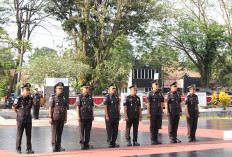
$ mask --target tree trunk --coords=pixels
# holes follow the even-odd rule
[[[209,84],[211,76],[211,68],[209,67],[209,63],[206,62],[208,61],[203,61],[202,66],[201,64],[202,69],[198,69],[200,70],[201,79],[202,87],[205,88],[209,88]]]
[[[20,82],[21,78],[21,71],[23,59],[23,56],[22,51],[20,55],[19,53],[19,64],[17,68],[21,68],[16,70],[19,70],[17,74],[17,84]],[[16,95],[19,95],[20,93],[20,86],[16,85]]]

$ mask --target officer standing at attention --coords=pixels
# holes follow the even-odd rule
[[[127,146],[132,146],[131,142],[130,133],[131,126],[133,125],[133,146],[139,146],[141,145],[137,142],[138,134],[138,129],[139,121],[143,120],[142,119],[142,115],[141,108],[140,98],[136,95],[137,93],[137,85],[133,85],[129,87],[130,89],[131,95],[127,96],[124,101],[124,111],[126,123],[126,132],[125,136],[128,143]]]
[[[168,131],[169,135],[170,143],[181,143],[181,141],[177,139],[177,133],[180,116],[182,116],[182,110],[181,101],[181,97],[179,92],[177,92],[177,82],[174,82],[174,83],[170,85],[171,89],[171,91],[167,94],[166,103],[166,107],[165,105],[166,110],[166,114],[168,118]]]
[[[199,105],[198,97],[195,93],[195,91],[196,87],[195,84],[192,85],[188,87],[189,89],[190,94],[186,97],[186,102],[185,100],[186,108],[186,118],[187,122],[188,136],[189,142],[197,142],[200,140],[197,140],[195,136],[197,127],[198,119],[199,115],[200,117],[199,110]]]
[[[40,98],[42,97],[38,92],[38,88],[35,88],[34,90],[34,94],[32,96],[34,105],[33,108],[33,115],[34,119],[39,119],[39,112],[41,103]]]
[[[147,101],[148,101],[147,106],[148,118],[150,118],[150,129],[151,143],[152,145],[161,144],[161,143],[158,139],[158,130],[159,130],[162,123],[162,119],[164,115],[163,110],[163,106],[164,98],[162,94],[159,90],[159,87],[158,80],[151,81],[153,90],[148,94]]]
[[[51,124],[52,138],[52,142],[53,152],[56,152],[65,151],[65,149],[61,147],[61,139],[64,126],[64,125],[67,121],[67,104],[66,104],[64,95],[62,94],[63,92],[63,88],[64,84],[61,82],[60,82],[56,84],[54,88],[55,90],[55,94],[52,95],[49,100],[49,105],[50,103],[49,110],[49,118],[50,116],[49,123]]]
[[[32,149],[31,138],[32,122],[31,109],[33,105],[33,100],[30,96],[30,89],[31,85],[28,83],[26,83],[22,88],[22,95],[15,99],[13,107],[12,106],[13,111],[17,114],[17,132],[16,149],[18,154],[21,154],[21,142],[24,129],[26,130],[27,146],[26,152],[27,154],[31,154],[35,152]]]
[[[94,119],[93,109],[94,105],[92,97],[89,93],[89,87],[87,83],[81,84],[82,94],[79,94],[77,98],[75,103],[77,106],[77,119],[79,122],[79,127],[80,139],[81,149],[86,149],[93,148],[93,146],[89,145],[91,128],[92,128],[92,122]]]
[[[117,139],[118,132],[118,128],[119,122],[121,119],[119,101],[119,97],[115,94],[116,90],[116,87],[114,83],[113,83],[108,86],[109,94],[106,94],[104,97],[103,103],[104,103],[105,114],[105,118],[107,134],[107,141],[109,145],[107,146],[110,148],[119,147],[119,145],[115,143]]]

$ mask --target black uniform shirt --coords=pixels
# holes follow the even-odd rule
[[[58,96],[59,95],[55,94],[51,96],[49,100],[50,107],[51,107],[53,111],[52,118],[53,116],[53,120],[66,120],[67,116],[66,118],[66,111],[67,105],[65,101],[65,97],[62,94]]]
[[[197,115],[198,113],[198,103],[199,105],[198,96],[195,94],[191,95],[190,93],[186,98],[185,104],[188,105],[188,111],[190,116]]]
[[[79,94],[76,100],[75,104],[80,107],[78,108],[80,109],[79,112],[81,119],[92,119],[93,113],[92,107],[94,106],[93,100],[91,95],[87,94],[89,95]]]
[[[149,102],[150,104],[150,114],[153,115],[160,115],[162,114],[161,109],[161,103],[165,102],[164,101],[164,98],[161,92],[159,91],[154,91],[154,90],[150,92],[149,93],[147,97],[148,104]]]
[[[104,97],[103,101],[104,105],[107,105],[108,113],[109,118],[119,118],[118,105],[119,107],[119,97],[117,95],[113,94],[114,95],[108,94],[107,93]]]
[[[40,98],[42,98],[42,96],[41,95],[37,93],[36,95],[35,92],[32,96],[33,100],[35,106],[40,106]]]
[[[171,115],[180,115],[181,110],[180,109],[180,105],[179,105],[181,101],[181,97],[179,92],[174,92],[170,91],[167,95],[166,101],[168,104],[168,110]]]
[[[31,113],[31,109],[34,104],[33,105],[33,100],[31,96],[23,97],[25,96],[19,96],[19,97],[15,99],[14,104],[15,105],[13,105],[18,112],[17,115],[17,119],[15,119],[19,122],[31,122],[32,118]]]
[[[124,99],[124,101],[123,105],[126,106],[127,106],[127,112],[128,118],[139,118],[139,106],[141,106],[140,99],[137,95],[135,96],[130,95],[128,96]]]

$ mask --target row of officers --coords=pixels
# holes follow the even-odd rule
[[[49,108],[49,123],[51,124],[52,138],[51,144],[53,148],[53,152],[65,151],[65,149],[61,147],[61,139],[64,125],[67,121],[67,106],[63,92],[64,83],[60,82],[54,86],[55,94],[52,95],[49,100],[50,107]],[[14,101],[13,109],[17,114],[17,134],[16,147],[17,153],[21,153],[21,142],[24,129],[26,131],[27,145],[26,153],[30,154],[35,152],[32,149],[31,138],[32,122],[31,109],[34,105],[33,99],[30,95],[30,84],[26,83],[23,87],[22,94]],[[77,119],[79,122],[80,144],[82,149],[90,149],[94,147],[89,144],[90,140],[90,135],[92,126],[92,122],[94,119],[94,113],[93,111],[94,105],[92,97],[89,93],[89,85],[85,82],[81,87],[83,93],[78,95],[75,103],[77,106]],[[123,103],[126,123],[126,132],[125,136],[127,141],[127,146],[141,146],[138,142],[138,129],[139,123],[142,119],[142,115],[140,99],[137,95],[137,86],[133,84],[130,88],[131,94],[126,97]],[[121,121],[119,97],[115,94],[116,90],[116,85],[113,83],[108,86],[109,93],[104,96],[105,122],[106,125],[108,148],[120,147],[116,143],[118,132],[119,121]],[[158,138],[158,132],[162,125],[162,119],[164,115],[163,109],[164,105],[164,98],[162,94],[159,90],[158,79],[151,82],[153,90],[148,94],[147,98],[148,102],[147,107],[147,115],[150,120],[150,132],[151,144],[154,145],[161,144]],[[182,115],[181,96],[179,92],[177,92],[177,83],[175,82],[170,85],[171,90],[167,95],[165,102],[166,114],[168,118],[168,132],[170,143],[178,143],[182,142],[177,138],[177,133],[180,116]],[[199,104],[197,95],[195,93],[195,85],[191,85],[189,88],[190,94],[187,96],[185,101],[186,105],[186,111],[188,135],[189,142],[194,142],[198,141],[195,136],[199,114]],[[130,135],[130,131],[133,124],[133,140]]]

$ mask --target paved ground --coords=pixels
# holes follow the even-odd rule
[[[71,156],[102,156],[100,157],[118,156],[161,157],[197,157],[222,156],[224,157],[231,156],[232,150],[232,138],[228,135],[232,135],[232,120],[226,119],[199,119],[199,128],[197,131],[197,136],[200,142],[194,143],[188,143],[187,140],[186,133],[187,133],[185,120],[181,120],[178,132],[178,138],[183,142],[179,144],[169,144],[167,132],[167,121],[163,121],[163,125],[159,137],[163,144],[155,146],[150,146],[149,121],[143,121],[139,127],[139,137],[138,141],[141,143],[141,147],[126,147],[125,134],[125,122],[120,122],[118,138],[117,142],[122,147],[109,149],[106,142],[106,133],[104,121],[102,118],[97,118],[93,125],[91,137],[91,143],[95,148],[92,150],[80,150],[79,141],[79,133],[78,124],[74,117],[70,117],[68,122],[65,126],[62,138],[62,146],[66,148],[66,152],[56,153],[51,152],[52,149],[51,144],[51,131],[50,126],[48,123],[48,119],[42,119],[33,121],[32,139],[33,148],[37,154],[29,155],[24,154],[20,155],[17,155],[15,149],[15,143],[16,133],[15,120],[10,120],[0,121],[3,125],[0,126],[0,156]],[[22,152],[25,153],[25,135],[23,135]],[[229,140],[225,140],[226,137]]]

